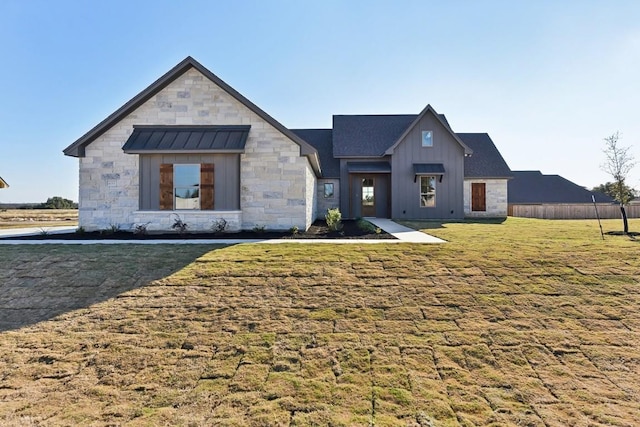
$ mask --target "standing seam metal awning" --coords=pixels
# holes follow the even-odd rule
[[[213,126],[190,126],[134,126],[133,132],[122,148],[126,154],[179,153],[210,152],[243,153],[250,128],[250,125],[234,126],[223,125]]]
[[[420,164],[413,164],[414,182],[417,180],[417,176],[422,175],[439,175],[440,177],[439,181],[442,182],[442,178],[445,173],[445,169],[443,164],[439,163],[422,163]]]
[[[348,173],[391,173],[391,166],[389,162],[347,162],[347,169]]]

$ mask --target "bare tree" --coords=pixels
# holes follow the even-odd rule
[[[628,234],[628,223],[625,208],[624,206],[630,202],[629,194],[625,190],[627,187],[625,182],[630,172],[636,163],[633,156],[630,152],[630,147],[623,147],[619,145],[620,135],[618,131],[608,137],[604,138],[605,144],[604,152],[607,160],[601,166],[602,170],[612,176],[613,180],[613,198],[620,203],[620,208],[623,221],[623,230],[624,234]]]

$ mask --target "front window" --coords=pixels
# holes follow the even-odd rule
[[[362,180],[362,206],[374,206],[374,180],[371,178],[367,178]]]
[[[436,176],[420,176],[420,207],[435,207],[436,203]]]
[[[433,145],[433,138],[432,131],[426,130],[428,131],[422,131],[422,147],[432,147]]]
[[[334,184],[332,183],[325,183],[324,186],[324,198],[333,198],[334,194]]]
[[[182,209],[187,210],[200,209],[200,164],[175,164],[173,168],[174,174],[173,180],[174,188],[174,203],[175,209]]]

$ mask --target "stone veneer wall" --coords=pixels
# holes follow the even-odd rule
[[[464,211],[466,217],[506,217],[508,210],[507,187],[508,179],[465,179],[464,184]],[[471,183],[486,183],[486,211],[471,211]]]
[[[241,216],[237,211],[177,212],[189,224],[189,217],[195,231],[198,227],[209,228],[213,219],[223,217],[235,228],[250,229],[256,226],[264,226],[269,229],[287,229],[294,225],[306,230],[311,222],[308,205],[309,193],[315,193],[315,175],[309,176],[310,165],[306,157],[300,157],[300,147],[197,71],[190,69],[86,147],[85,157],[80,158],[79,224],[88,231],[110,228],[114,224],[126,229],[138,223],[154,222],[148,229],[159,229],[170,223],[171,211],[139,212],[139,160],[137,155],[125,154],[121,148],[133,131],[133,125],[252,125],[244,152],[241,156],[241,183],[240,199]]]

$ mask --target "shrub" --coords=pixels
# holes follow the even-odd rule
[[[211,228],[214,233],[219,234],[224,233],[227,229],[228,224],[226,220],[223,218],[219,218],[221,219],[214,220],[212,225]]]
[[[180,234],[185,234],[188,228],[188,224],[182,221],[181,217],[177,214],[173,213],[175,214],[171,214],[176,218],[174,218],[174,222],[171,227],[173,230],[177,230]]]
[[[333,209],[328,209],[325,218],[328,227],[330,231],[339,231],[343,228],[342,220],[342,216],[338,207]]]
[[[297,235],[299,232],[299,227],[294,225],[289,230],[292,235]]]
[[[147,233],[147,228],[150,223],[151,222],[146,222],[148,223],[140,224],[136,224],[134,227],[133,233],[137,235],[146,235]]]
[[[257,225],[253,227],[253,231],[256,233],[261,234],[265,232],[265,225],[262,225],[260,226]]]

